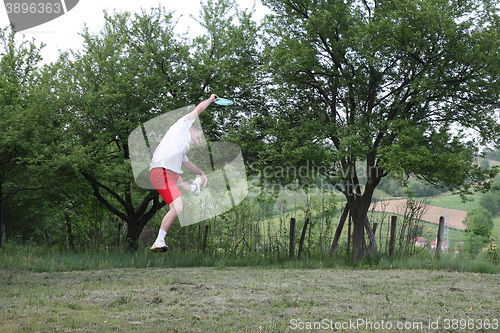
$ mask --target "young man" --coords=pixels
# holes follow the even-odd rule
[[[193,192],[197,196],[200,192],[201,186],[205,187],[207,183],[207,179],[205,173],[192,163],[188,159],[186,155],[189,149],[190,145],[198,144],[202,135],[201,130],[193,124],[196,119],[209,105],[215,101],[218,96],[213,93],[209,98],[200,103],[192,112],[178,120],[176,123],[171,126],[154,152],[150,168],[150,179],[153,186],[163,198],[170,208],[163,220],[156,240],[150,249],[155,252],[164,252],[168,250],[164,240],[167,233],[177,216],[181,213],[183,208],[180,190]],[[183,172],[180,167],[184,167],[188,170],[198,175],[192,185],[185,182],[180,176]]]

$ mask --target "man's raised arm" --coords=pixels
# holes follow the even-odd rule
[[[188,119],[192,120],[199,116],[211,103],[215,102],[216,98],[218,98],[218,96],[214,94],[212,94],[209,98],[203,101],[197,105],[195,109],[191,112]]]

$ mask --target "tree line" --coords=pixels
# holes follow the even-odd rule
[[[320,181],[342,193],[353,222],[352,246],[355,259],[378,251],[377,242],[368,214],[374,191],[388,175],[404,183],[410,176],[464,196],[474,190],[489,190],[496,169],[483,169],[475,162],[482,146],[498,145],[500,126],[498,120],[500,82],[498,9],[491,2],[431,0],[357,1],[263,0],[271,12],[260,24],[253,20],[251,11],[242,10],[229,0],[205,1],[199,20],[205,32],[191,41],[177,34],[172,14],[161,7],[134,13],[105,14],[105,24],[98,33],[84,29],[82,50],[64,50],[56,62],[43,65],[37,41],[16,41],[10,28],[0,29],[0,125],[0,215],[2,239],[53,239],[56,232],[67,236],[70,247],[85,238],[85,242],[126,244],[136,250],[142,230],[165,205],[156,192],[138,188],[132,175],[127,137],[134,128],[161,114],[199,101],[212,92],[236,100],[235,107],[214,109],[201,117],[206,140],[234,142],[240,146],[251,178],[259,168],[310,166],[316,172],[297,178],[278,177],[276,172],[258,180],[261,185],[294,183],[307,187]],[[358,174],[361,164],[367,174]]]

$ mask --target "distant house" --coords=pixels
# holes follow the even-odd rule
[[[432,240],[430,244],[430,251],[435,251],[436,249],[437,244],[437,240]],[[447,250],[447,243],[444,239],[441,244],[441,249],[443,252],[446,248]]]
[[[415,246],[424,247],[424,248],[426,247],[428,243],[427,240],[419,235],[418,237],[414,239]]]

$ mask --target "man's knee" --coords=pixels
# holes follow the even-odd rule
[[[176,211],[177,215],[180,215],[182,213],[183,207],[182,201],[180,197],[176,199],[171,203],[170,207]]]
[[[178,188],[183,192],[188,192],[190,189],[191,188],[190,185],[186,182],[180,177],[177,183]]]

